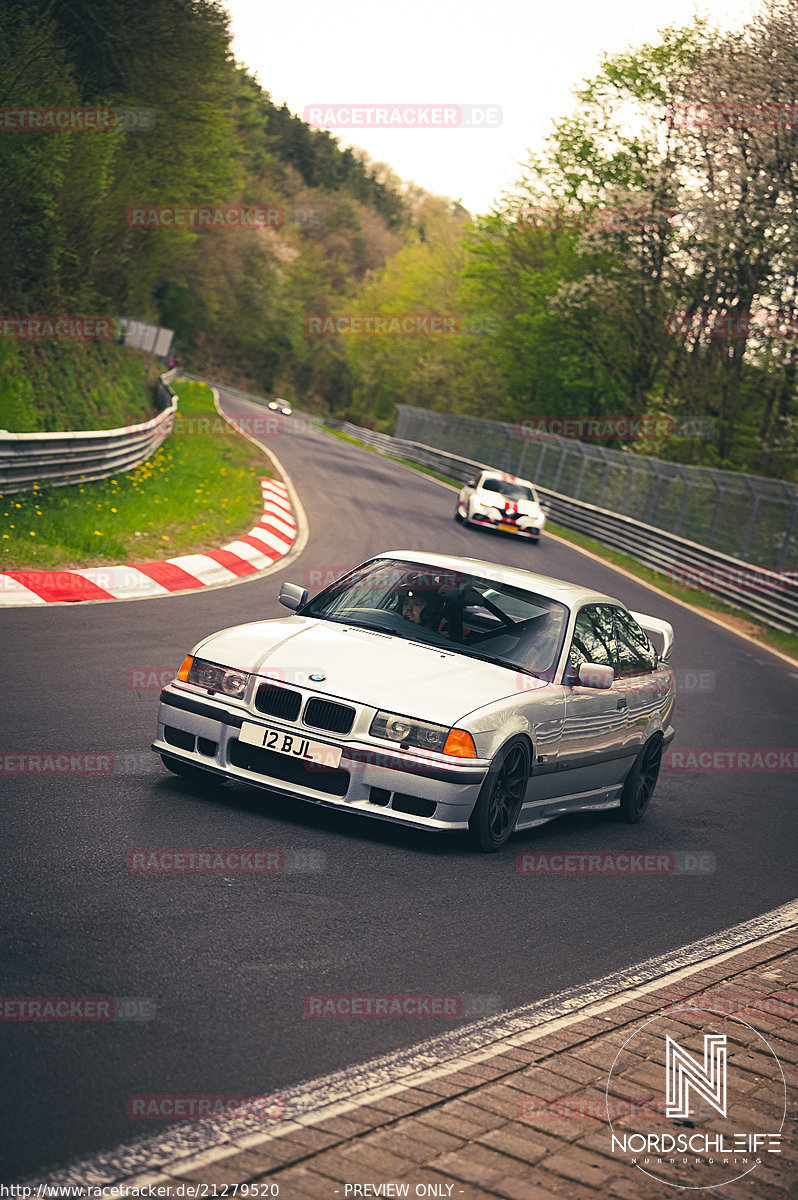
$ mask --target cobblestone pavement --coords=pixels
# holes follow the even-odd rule
[[[293,1119],[143,1175],[115,1181],[120,1191],[151,1187],[163,1196],[278,1196],[283,1200],[342,1200],[370,1196],[429,1196],[468,1200],[541,1200],[545,1197],[590,1200],[598,1195],[633,1200],[663,1200],[697,1187],[732,1200],[781,1200],[798,1195],[795,1083],[798,1075],[798,930],[793,929],[661,979],[495,1043],[492,1047],[416,1074],[407,1082],[367,1090],[357,1099]],[[665,1117],[665,1033],[687,1054],[693,1056],[692,1086],[685,1086],[687,1115],[681,1119]],[[706,1095],[711,1080],[703,1034],[727,1034],[728,1116],[720,1116],[718,1091]],[[650,1134],[691,1138],[688,1154],[668,1152],[668,1144],[643,1142]],[[710,1164],[699,1153],[703,1135],[709,1136]],[[625,1155],[619,1142],[630,1138]]]

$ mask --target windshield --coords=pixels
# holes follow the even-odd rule
[[[505,480],[489,478],[482,482],[482,490],[496,492],[509,499],[535,501],[536,497],[530,487]]]
[[[538,676],[551,671],[556,662],[567,622],[567,609],[563,604],[522,588],[467,573],[381,558],[365,565],[325,589],[301,610],[303,615],[371,629],[416,643],[423,643]]]

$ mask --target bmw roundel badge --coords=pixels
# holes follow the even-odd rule
[[[320,682],[326,680],[326,675],[322,673],[317,672],[309,675],[309,679],[316,682]]]

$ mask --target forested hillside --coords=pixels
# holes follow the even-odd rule
[[[798,280],[798,0],[769,0],[743,32],[720,35],[702,22],[662,32],[657,42],[610,58],[576,93],[574,110],[555,123],[547,147],[523,166],[517,187],[476,220],[451,200],[431,196],[273,103],[268,93],[232,59],[226,12],[212,0],[142,0],[133,13],[120,1],[0,0],[0,104],[7,110],[91,106],[118,114],[105,130],[4,128],[0,143],[5,229],[0,295],[5,313],[110,313],[148,319],[174,328],[183,363],[307,406],[391,430],[397,402],[506,420],[641,415],[695,419],[711,436],[632,443],[629,450],[790,478],[796,477],[796,295]],[[326,314],[362,315],[411,313],[446,318],[445,333],[420,328],[416,335],[314,335],[313,320]],[[198,223],[197,212],[226,212],[261,214],[243,228]],[[33,351],[20,342],[14,367]]]
[[[44,0],[1,0],[0,15],[0,105],[13,110],[96,108],[114,113],[110,127],[57,129],[4,128],[0,146],[6,232],[0,289],[3,311],[9,314],[109,313],[153,320],[175,329],[181,358],[267,390],[295,391],[335,406],[347,405],[352,383],[345,355],[339,344],[309,344],[302,325],[306,310],[327,310],[399,248],[412,216],[391,172],[370,163],[272,103],[267,93],[231,59],[225,11],[209,0],[142,0],[133,11],[119,0],[76,0],[68,5]],[[279,215],[251,228],[192,227],[163,211],[230,208]]]
[[[525,164],[518,185],[461,242],[444,222],[427,244],[405,247],[361,293],[363,311],[400,311],[414,297],[420,308],[442,306],[461,314],[472,334],[413,353],[400,339],[350,343],[361,410],[387,420],[393,404],[401,402],[507,420],[662,415],[712,436],[632,443],[628,448],[669,458],[797,479],[798,249],[798,6],[795,0],[772,0],[742,33],[720,36],[698,20],[690,28],[665,30],[657,43],[606,59],[600,72],[578,90],[574,111],[557,122],[545,150]]]

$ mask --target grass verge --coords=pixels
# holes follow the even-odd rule
[[[82,567],[171,557],[224,544],[256,524],[263,509],[259,479],[272,474],[263,455],[222,421],[214,407],[211,389],[205,384],[185,381],[173,385],[179,397],[180,418],[175,431],[151,458],[133,470],[106,480],[0,496],[0,570]]]
[[[697,610],[709,613],[734,629],[798,661],[798,636],[771,628],[746,611],[729,605],[710,593],[674,584],[667,576],[644,565],[628,555],[610,548],[587,536],[547,521],[547,530],[574,545],[586,550],[607,562],[615,565]],[[460,489],[463,482],[435,470],[392,455],[393,459],[421,473]],[[380,453],[356,438],[328,428],[327,432],[376,453]]]
[[[15,432],[30,432],[108,429],[121,427],[134,421],[148,419],[152,414],[152,389],[162,368],[146,355],[109,342],[54,344],[0,342],[0,426]]]

